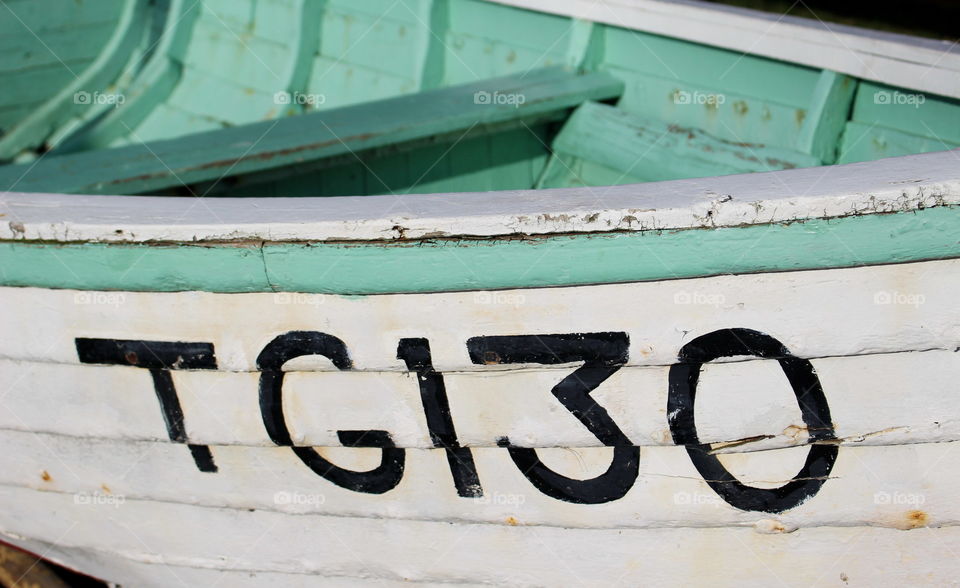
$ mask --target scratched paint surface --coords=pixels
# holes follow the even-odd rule
[[[960,285],[960,260],[944,260],[854,268],[557,288],[347,297],[286,292],[237,294],[91,291],[4,288],[0,330],[21,335],[0,339],[0,383],[7,390],[0,419],[0,442],[9,449],[0,469],[0,494],[26,507],[0,515],[0,531],[25,547],[55,543],[64,560],[95,568],[102,553],[123,561],[110,567],[135,578],[157,563],[181,567],[187,576],[218,568],[346,577],[413,578],[425,582],[484,578],[517,585],[563,582],[562,572],[543,570],[544,553],[530,562],[493,544],[540,538],[581,550],[586,543],[620,545],[627,532],[657,559],[678,556],[660,541],[703,544],[708,537],[756,546],[776,574],[784,570],[775,560],[817,538],[812,558],[826,558],[848,527],[866,529],[888,555],[951,537],[960,517],[951,488],[960,401],[949,392],[959,376],[960,316],[952,298]],[[473,532],[471,557],[458,549],[449,569],[401,547],[420,536],[446,533],[449,541]],[[204,526],[235,536],[269,537],[270,547],[243,555],[229,542],[183,544]],[[381,533],[393,538],[365,573],[347,558],[362,536]],[[627,559],[602,571],[576,564],[574,573],[612,581],[636,568],[660,575],[658,565]],[[301,552],[297,538],[324,528],[342,539],[345,552]],[[480,562],[487,557],[505,557],[514,576],[492,575]],[[121,545],[117,535],[141,533],[148,547]],[[103,533],[106,508],[113,530]],[[910,530],[912,539],[886,536]]]
[[[957,440],[955,424],[938,416],[958,412],[954,396],[931,393],[956,379],[960,318],[949,297],[960,283],[957,260],[862,268],[556,289],[355,297],[287,293],[249,294],[91,292],[4,288],[4,299],[19,312],[3,316],[4,332],[24,332],[23,339],[0,342],[0,376],[10,387],[8,402],[14,409],[0,421],[4,431],[43,431],[55,436],[94,437],[109,445],[174,442],[189,445],[182,465],[216,476],[230,476],[218,455],[278,446],[334,485],[359,493],[387,494],[413,474],[405,473],[405,449],[446,453],[457,494],[475,498],[485,493],[472,453],[510,458],[537,491],[559,502],[600,504],[622,500],[637,484],[641,446],[684,446],[701,478],[735,510],[781,512],[800,506],[816,494],[830,473],[841,445],[866,445],[880,457],[887,445],[921,441],[947,443]],[[796,494],[726,492],[739,483],[714,479],[746,458],[764,461],[758,450],[789,447],[801,461],[784,460],[773,479],[817,478],[817,483]],[[595,486],[547,468],[534,448],[578,448],[580,465],[594,474]],[[362,455],[376,474],[365,478],[326,454]],[[53,406],[71,406],[70,416],[51,426],[47,412]],[[926,401],[905,411],[895,401],[904,394]],[[922,383],[910,377],[919,371],[930,373]]]

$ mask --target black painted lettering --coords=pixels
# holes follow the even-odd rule
[[[90,364],[124,365],[149,369],[152,378],[155,392],[159,402],[170,440],[179,443],[187,444],[198,469],[204,472],[218,472],[209,446],[189,443],[184,423],[183,413],[170,371],[177,369],[212,370],[217,368],[213,344],[192,342],[166,342],[131,340],[76,338],[75,342],[80,362]]]
[[[357,472],[339,467],[324,458],[313,447],[295,447],[292,442],[283,411],[282,392],[284,373],[281,368],[288,361],[296,357],[308,355],[319,355],[329,358],[339,370],[353,369],[345,344],[339,338],[327,334],[313,331],[291,331],[277,337],[265,346],[257,360],[257,366],[261,371],[259,395],[261,413],[264,425],[272,441],[280,446],[289,446],[298,457],[315,473],[337,485],[354,491],[373,494],[382,494],[394,488],[402,479],[405,461],[404,449],[396,448],[388,432],[380,430],[350,431],[338,431],[338,438],[344,445],[352,447],[376,447],[382,449],[381,465],[367,472]]]
[[[553,395],[604,444],[615,448],[613,459],[606,472],[592,479],[580,480],[561,475],[544,465],[534,449],[509,446],[509,439],[502,438],[497,442],[506,446],[513,461],[528,480],[544,494],[563,501],[585,504],[599,504],[620,499],[632,488],[638,475],[640,452],[619,428],[607,411],[590,397],[590,393],[624,365],[628,358],[629,338],[622,332],[474,337],[466,343],[473,364],[499,364],[522,363],[557,364],[584,361],[582,365],[552,388]]]
[[[417,374],[421,400],[431,439],[435,447],[445,449],[452,477],[459,496],[464,497],[481,497],[483,493],[471,450],[467,448],[460,447],[451,414],[443,376],[433,369],[429,341],[424,338],[405,338],[400,340],[398,347],[398,358],[404,361],[408,369]]]
[[[817,374],[809,361],[792,356],[784,345],[769,335],[748,329],[736,328],[715,331],[692,340],[681,349],[678,363],[671,367],[669,377],[668,415],[672,415],[669,424],[674,443],[685,446],[693,463],[703,478],[726,502],[742,510],[777,513],[794,508],[817,493],[829,475],[838,454],[838,446],[830,444],[811,444],[804,466],[791,481],[778,488],[766,489],[744,485],[727,471],[717,456],[710,453],[710,444],[700,444],[694,418],[694,404],[699,375],[703,364],[722,357],[753,356],[778,360],[795,394],[811,442],[835,440],[829,408]]]

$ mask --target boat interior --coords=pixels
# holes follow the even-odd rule
[[[455,192],[612,185],[849,163],[960,147],[960,101],[863,80],[838,73],[610,25],[532,11],[484,0],[161,0],[149,1],[8,0],[0,25],[0,191],[187,196],[327,196]]]

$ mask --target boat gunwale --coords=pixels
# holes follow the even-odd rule
[[[146,244],[339,243],[403,243],[415,241],[605,234],[727,228],[911,211],[960,204],[960,149],[832,166],[600,187],[375,196],[212,198],[53,194],[0,192],[0,242]]]
[[[950,42],[815,20],[693,0],[485,0],[501,5],[603,24],[720,48],[820,69],[827,69],[866,80],[892,86],[899,86],[951,98],[960,98],[960,44]]]

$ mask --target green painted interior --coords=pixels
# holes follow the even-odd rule
[[[0,52],[3,56],[0,66],[0,76],[3,80],[3,91],[0,95],[0,128],[8,128],[10,123],[18,119],[10,114],[13,108],[29,108],[47,100],[72,79],[71,71],[81,71],[94,60],[116,26],[122,7],[119,2],[77,2],[70,0],[55,3],[15,0],[6,2],[0,9]],[[56,4],[56,10],[50,11],[50,4]]]
[[[533,12],[478,0],[176,0],[94,2],[71,0],[5,0],[0,20],[0,160],[24,162],[0,169],[0,189],[90,191],[91,181],[70,181],[42,176],[91,173],[84,166],[39,167],[27,176],[41,176],[33,185],[20,179],[38,154],[50,149],[43,162],[93,152],[106,161],[118,157],[110,148],[148,144],[150,152],[162,140],[181,139],[180,145],[229,143],[237,133],[194,139],[195,133],[250,128],[248,142],[258,141],[256,123],[298,116],[341,116],[360,104],[378,103],[383,119],[402,117],[403,97],[505,76],[523,78],[553,66],[606,73],[623,82],[622,94],[607,105],[569,106],[570,119],[490,130],[482,137],[460,137],[458,120],[483,117],[483,108],[462,103],[447,129],[435,128],[433,141],[377,150],[346,141],[352,154],[331,154],[321,169],[297,164],[277,173],[237,166],[224,181],[197,186],[214,194],[254,196],[287,195],[349,195],[400,192],[466,191],[580,185],[603,185],[858,161],[960,147],[960,101],[913,93],[816,69],[621,28]],[[69,91],[80,82],[86,91],[119,92],[127,98],[121,107],[77,107]],[[150,184],[125,190],[162,194],[177,193],[176,186]],[[312,104],[278,103],[277,96],[313,96]],[[96,182],[109,183],[113,172],[100,171]]]
[[[719,230],[701,229],[609,233],[536,238],[459,241],[439,240],[388,244],[344,243],[240,245],[157,245],[0,243],[0,285],[135,291],[172,291],[253,292],[284,291],[352,294],[404,293],[524,287],[540,287],[656,280],[730,274],[832,268],[960,257],[960,215],[955,207],[935,207],[913,212],[852,216],[828,220],[818,219],[786,224],[743,226]]]
[[[563,187],[575,185],[608,185],[672,179],[679,177],[702,177],[813,166],[820,164],[816,157],[790,149],[718,139],[697,128],[667,123],[657,118],[635,114],[616,107],[587,101],[577,109],[567,122],[552,145],[555,156],[538,187]]]
[[[31,173],[23,175],[17,166],[0,167],[0,185],[15,182],[22,191],[90,194],[159,193],[195,185],[185,193],[193,195],[212,194],[215,187],[229,194],[231,188],[243,184],[263,184],[266,178],[302,178],[309,169],[313,178],[333,166],[360,162],[370,177],[363,184],[373,190],[389,190],[389,185],[416,187],[433,172],[450,174],[436,157],[450,151],[450,162],[459,176],[476,179],[494,175],[499,167],[521,157],[520,168],[531,167],[530,150],[546,151],[546,144],[532,133],[521,138],[510,130],[527,130],[546,121],[562,120],[567,112],[586,100],[615,98],[622,93],[623,83],[603,71],[578,74],[558,66],[444,88],[297,117],[288,117],[180,138],[41,159],[30,166]],[[490,95],[523,96],[523,102],[477,104],[477,95]],[[495,135],[498,140],[478,143],[474,139],[480,135]],[[504,174],[501,181],[514,181],[511,174]],[[493,148],[506,147],[504,153],[492,153]],[[384,182],[379,174],[387,174],[391,184]],[[306,177],[306,185],[317,182]],[[439,146],[441,154],[430,148]]]

